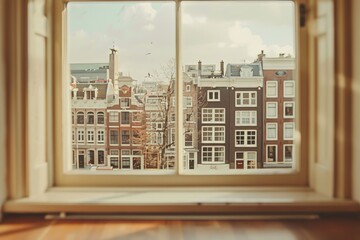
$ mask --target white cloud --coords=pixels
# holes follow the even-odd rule
[[[207,22],[207,18],[203,16],[193,16],[189,14],[185,13],[183,14],[182,15],[182,23],[185,24],[205,24]]]
[[[140,3],[127,7],[125,7],[125,11],[124,13],[126,18],[136,18],[140,17],[142,19],[146,21],[150,21],[154,20],[157,14],[157,12],[152,6],[150,3]]]

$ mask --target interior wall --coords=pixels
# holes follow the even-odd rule
[[[5,109],[5,64],[5,48],[4,44],[5,28],[5,0],[0,0],[0,210],[4,202],[6,198],[6,186],[5,163],[5,118],[6,114]],[[0,221],[2,216],[2,211],[0,211]]]
[[[352,31],[353,35],[352,40],[352,55],[353,83],[353,118],[354,116],[353,125],[353,139],[352,143],[353,155],[353,172],[352,176],[353,176],[352,182],[353,186],[353,198],[360,202],[360,139],[360,105],[359,107],[360,99],[360,57],[359,59],[360,53],[360,14],[359,16],[360,8],[360,0],[352,0]]]

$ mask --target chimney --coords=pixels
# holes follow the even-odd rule
[[[258,54],[258,61],[261,62],[262,62],[263,58],[267,55],[265,53],[264,55],[264,50],[261,50],[261,54]]]
[[[198,76],[201,76],[202,70],[202,63],[199,59],[198,66]]]
[[[220,66],[221,76],[224,76],[224,63],[223,59],[220,63]]]

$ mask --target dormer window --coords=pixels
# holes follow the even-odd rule
[[[84,88],[84,99],[95,99],[97,98],[98,90],[99,89],[95,88],[91,85],[87,88]]]
[[[240,77],[253,77],[253,68],[249,66],[242,66],[240,72]]]

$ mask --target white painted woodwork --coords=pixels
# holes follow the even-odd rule
[[[48,171],[46,145],[47,147],[46,132],[46,112],[47,64],[47,37],[48,32],[47,25],[47,19],[45,15],[45,0],[33,0],[28,2],[28,73],[27,106],[28,110],[27,115],[28,120],[27,125],[28,163],[28,172],[29,176],[28,183],[28,192],[29,196],[33,196],[45,191],[48,186]]]
[[[317,3],[315,39],[316,59],[315,63],[317,71],[315,76],[317,81],[316,96],[316,108],[317,112],[316,121],[316,143],[317,141],[315,160],[315,178],[314,187],[319,192],[331,196],[334,194],[334,33],[333,4],[332,0],[319,0]]]

